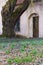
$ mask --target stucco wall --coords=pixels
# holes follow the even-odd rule
[[[34,5],[30,5],[26,11],[21,15],[20,20],[20,32],[16,32],[16,34],[19,34],[25,36],[29,38],[29,37],[33,37],[33,19],[32,21],[33,17],[32,15],[30,19],[29,20],[29,16],[33,13],[37,13],[37,14],[39,17],[39,37],[42,38],[43,36],[43,3],[35,3]]]

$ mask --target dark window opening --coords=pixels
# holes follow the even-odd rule
[[[15,26],[15,31],[20,31],[20,17],[17,21],[16,25]]]

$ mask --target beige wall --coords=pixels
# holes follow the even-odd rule
[[[32,15],[30,19],[29,20],[29,16],[33,13],[37,13],[39,17],[39,37],[42,38],[43,36],[43,4],[41,3],[35,3],[35,4],[31,6],[31,4],[26,11],[21,15],[20,20],[20,32],[16,32],[16,34],[19,34],[25,36],[29,38],[29,37],[33,37],[33,19],[32,21],[33,17]]]

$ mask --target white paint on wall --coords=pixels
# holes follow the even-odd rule
[[[33,17],[33,16],[29,19],[28,19],[31,14],[33,13],[37,13],[39,17],[39,37],[42,38],[43,36],[43,3],[35,3],[34,6],[32,6],[30,5],[25,12],[21,15],[20,20],[20,32],[16,32],[16,34],[19,34],[25,36],[29,38],[29,37],[33,37],[33,21],[32,23],[33,19],[32,21]]]

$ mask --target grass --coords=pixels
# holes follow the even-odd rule
[[[7,63],[8,61],[9,65],[13,62],[18,63],[18,64],[24,62],[36,62],[34,61],[38,58],[43,58],[43,39],[19,39],[15,38],[17,39],[13,39],[3,38],[5,39],[1,38],[0,39],[0,50],[5,50],[6,49],[6,51],[5,51],[8,56],[12,51],[12,50],[17,49],[18,49],[17,52],[20,52],[21,55],[19,57],[17,53],[16,58],[11,57],[13,58],[7,58]],[[9,49],[7,49],[5,48],[8,47],[9,44]],[[15,54],[15,50],[13,53]],[[12,55],[13,55],[13,54],[12,53]]]
[[[10,50],[6,50],[5,53],[8,54],[10,53]]]
[[[30,55],[27,57],[22,57],[24,58],[17,57],[14,59],[8,58],[7,61],[10,65],[13,61],[14,62],[18,64],[22,63],[23,62],[32,62],[32,57]]]
[[[31,53],[32,55],[36,55],[38,53],[36,49],[32,50]]]

